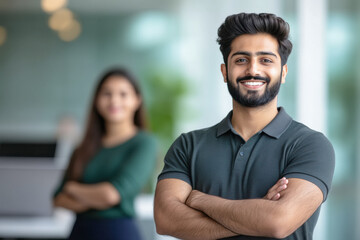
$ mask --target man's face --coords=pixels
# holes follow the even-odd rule
[[[227,70],[224,64],[221,67],[225,82],[227,82],[229,91],[234,100],[244,107],[255,107],[264,105],[275,99],[279,91],[281,83],[285,83],[285,78],[287,71],[287,66],[285,65],[281,68],[281,59],[278,50],[278,43],[276,39],[268,34],[260,33],[258,34],[248,34],[242,35],[234,39],[231,45],[231,51],[228,57],[228,63]]]

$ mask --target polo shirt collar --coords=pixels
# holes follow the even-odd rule
[[[286,130],[288,128],[292,121],[292,119],[286,112],[283,108],[284,107],[279,107],[278,109],[278,113],[274,119],[262,130],[265,133],[270,136],[278,139]]]
[[[292,122],[292,118],[287,114],[283,107],[279,107],[278,109],[278,113],[274,119],[261,131],[270,136],[278,139],[286,130]],[[217,137],[233,129],[231,122],[231,118],[234,111],[230,111],[226,117],[219,123],[217,130]]]
[[[231,110],[225,118],[218,124],[217,133],[217,137],[218,137],[229,131],[232,128],[231,119],[233,111]]]

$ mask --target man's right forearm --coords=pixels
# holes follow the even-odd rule
[[[170,235],[182,239],[190,239],[194,240],[199,239],[203,240],[208,239],[216,239],[234,236],[237,235],[216,222],[201,212],[193,209],[180,202],[176,202],[175,201],[162,204],[155,204],[155,219],[157,232],[162,235]]]
[[[159,234],[168,235],[183,239],[216,239],[229,237],[238,235],[222,225],[202,212],[187,205],[186,202],[189,201],[189,196],[192,191],[192,187],[188,183],[178,179],[165,179],[158,182],[156,189],[154,205],[154,214],[157,231]],[[277,201],[280,197],[280,192],[287,188],[288,179],[282,178],[270,189],[264,199],[273,200]]]
[[[201,240],[208,239],[216,239],[235,236],[236,234],[214,221],[203,213],[188,206],[185,203],[193,188],[187,183],[178,179],[165,179],[158,182],[155,195],[154,206],[154,215],[157,232],[163,235],[170,235],[182,239],[197,239]]]

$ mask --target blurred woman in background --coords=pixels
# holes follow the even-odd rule
[[[69,239],[116,239],[137,240],[141,239],[140,234],[134,221],[135,212],[134,205],[134,200],[147,182],[155,166],[157,150],[154,137],[145,131],[145,118],[142,98],[138,84],[128,71],[122,69],[114,69],[105,73],[97,85],[91,107],[86,131],[83,140],[73,153],[63,181],[55,194],[54,201],[55,206],[66,208],[75,212],[77,217]]]

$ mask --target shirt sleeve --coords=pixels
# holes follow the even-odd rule
[[[323,201],[325,201],[331,186],[335,165],[335,155],[334,150],[331,144],[325,136],[318,132],[314,132],[316,133],[310,135],[303,139],[298,141],[295,145],[288,164],[284,172],[284,176],[288,178],[298,178],[303,179],[309,181],[313,183],[320,188],[323,194]]]
[[[115,188],[119,191],[121,198],[130,198],[136,196],[142,189],[146,183],[149,179],[154,170],[157,157],[157,145],[155,139],[151,136],[147,135],[135,143],[119,173],[109,181]]]
[[[164,167],[162,171],[158,177],[158,181],[169,178],[174,178],[182,180],[186,182],[191,185],[190,167],[188,155],[189,148],[186,142],[185,134],[183,134],[177,138],[168,151],[165,157],[164,162]]]

